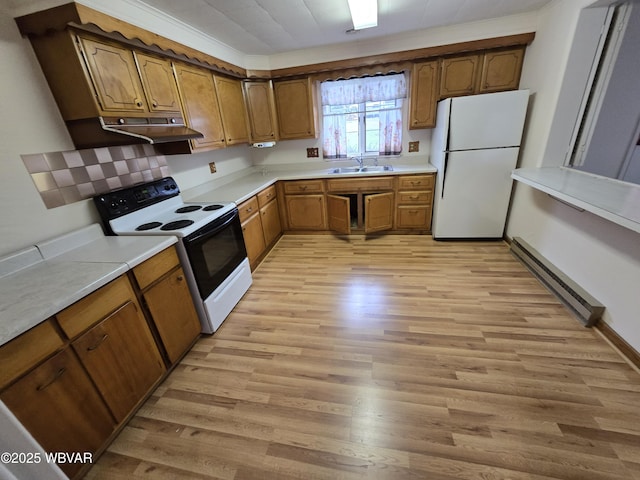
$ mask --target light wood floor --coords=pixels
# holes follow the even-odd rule
[[[86,476],[91,479],[331,479],[419,479],[423,480],[572,479],[577,480],[640,479],[640,377],[594,330],[583,328],[511,255],[502,242],[435,242],[428,236],[349,237],[313,236],[284,236],[254,275],[254,285],[215,335],[201,340],[150,399]]]

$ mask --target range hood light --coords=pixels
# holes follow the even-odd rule
[[[275,146],[276,142],[261,142],[257,143],[253,143],[252,146],[252,147],[257,148],[267,148]]]
[[[377,26],[378,7],[377,0],[348,0],[349,7],[353,23],[353,30],[359,30]]]

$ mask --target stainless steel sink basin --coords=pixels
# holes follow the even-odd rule
[[[339,167],[330,169],[328,173],[331,174],[342,174],[365,173],[376,173],[389,171],[393,171],[393,167],[390,165],[383,165],[379,166],[365,166],[361,167],[357,166],[351,167]]]

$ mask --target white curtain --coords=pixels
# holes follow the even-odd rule
[[[370,101],[375,101],[392,100],[406,97],[407,93],[406,79],[404,74],[393,74],[384,76],[366,77],[346,80],[328,81],[321,84],[322,105],[346,105],[362,103]]]
[[[405,74],[392,74],[392,75],[358,78],[354,79],[322,82],[321,87],[321,102],[323,107],[359,104],[371,102],[403,99],[408,95]],[[402,137],[402,109],[383,110],[379,111],[379,139],[378,155],[396,155],[401,153]],[[323,115],[323,158],[346,158],[347,154],[346,114],[334,114],[332,115]]]

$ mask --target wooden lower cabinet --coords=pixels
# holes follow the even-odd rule
[[[238,206],[240,218],[247,254],[252,270],[256,268],[263,256],[281,235],[282,229],[277,199],[277,191],[275,185],[271,185]]]
[[[256,267],[259,259],[266,247],[261,219],[258,209],[252,216],[242,222],[242,230],[248,259],[252,269]]]
[[[326,213],[325,198],[324,194],[303,194],[301,195],[286,195],[285,200],[288,226],[290,230],[304,230],[319,231],[327,229]]]
[[[274,243],[276,239],[280,237],[282,230],[278,206],[277,201],[271,201],[264,206],[260,208],[261,221],[265,243],[267,247]]]
[[[380,177],[331,179],[327,181],[327,201],[329,221],[329,229],[338,233],[348,234],[355,230],[366,233],[371,233],[393,229],[394,205],[394,178],[390,176],[382,176]]]
[[[145,319],[137,304],[130,301],[72,343],[73,347],[118,423],[124,420],[138,403],[161,377],[165,370],[165,366]]]
[[[431,232],[431,224],[433,197],[433,193],[435,178],[435,174],[426,174],[424,175],[414,175],[400,176],[398,179],[398,187],[396,197],[396,203],[395,230],[414,230],[427,232]]]
[[[201,327],[186,280],[183,270],[179,267],[168,274],[143,293],[143,297],[159,335],[169,360],[170,365],[176,364],[189,350],[200,335]]]
[[[112,434],[116,424],[105,404],[71,348],[67,348],[40,365],[1,393],[0,398],[42,447],[48,452],[97,452]],[[85,465],[68,463],[58,465],[70,477],[74,477]]]
[[[170,366],[174,365],[184,356],[199,337],[201,330],[201,326],[185,276],[179,261],[176,250],[173,246],[164,250],[133,269],[133,275],[143,300],[143,304],[149,315],[152,324],[156,330]]]
[[[200,324],[175,248],[170,247],[134,268],[133,274],[121,276],[14,339],[0,347],[0,361],[3,365],[0,381],[0,398],[47,452],[89,453],[100,454],[141,404],[166,375],[168,364],[173,365],[184,355],[199,336]],[[87,464],[70,463],[58,465],[71,478],[81,477],[91,466]],[[145,311],[139,302],[139,297],[144,301]],[[169,360],[163,358],[164,351]]]

